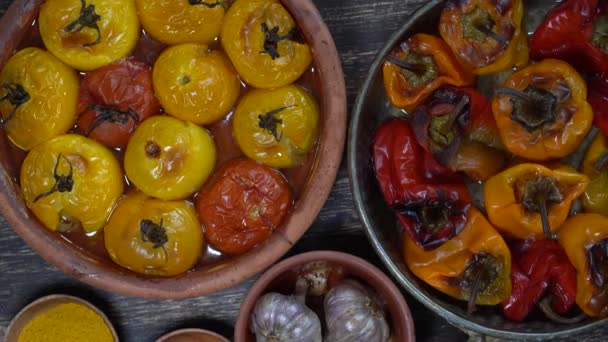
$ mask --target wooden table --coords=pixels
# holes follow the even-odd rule
[[[151,341],[165,333],[178,328],[197,327],[210,329],[230,337],[237,316],[241,300],[255,279],[213,295],[189,300],[157,301],[126,297],[102,291],[79,282],[61,273],[38,256],[15,234],[4,219],[0,216],[0,337],[11,319],[23,306],[41,296],[54,293],[72,294],[89,300],[105,312],[113,323],[123,341]],[[389,36],[417,8],[427,1],[421,0],[386,0],[380,1],[358,0],[314,0],[332,32],[343,62],[349,101],[351,105],[373,58]],[[344,162],[334,188],[323,210],[309,231],[287,256],[311,250],[339,250],[360,256],[382,267],[366,238],[354,209]],[[466,341],[468,336],[406,295],[416,321],[416,334],[420,341]],[[607,328],[592,335],[579,337],[577,341],[597,341],[608,332]],[[4,13],[11,0],[0,0],[0,14]]]

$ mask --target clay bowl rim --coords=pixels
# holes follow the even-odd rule
[[[347,106],[345,83],[340,59],[333,39],[319,12],[311,0],[280,0],[294,18],[313,51],[313,66],[318,74],[322,123],[316,159],[304,191],[281,229],[277,231],[262,245],[243,255],[235,257],[225,264],[202,270],[190,271],[183,275],[170,278],[144,276],[120,269],[109,262],[97,260],[76,246],[66,242],[40,225],[26,209],[20,194],[19,187],[8,174],[4,165],[0,165],[0,210],[15,231],[34,251],[63,272],[95,287],[128,296],[152,299],[180,299],[206,295],[234,286],[265,269],[285,254],[308,229],[317,217],[332,189],[342,158],[346,133]],[[35,17],[43,0],[14,0],[0,21],[0,45],[5,47],[4,55],[0,54],[0,65],[4,65],[6,60],[16,48],[23,35]]]
[[[313,251],[296,255],[286,259],[275,265],[266,271],[253,285],[249,290],[242,302],[235,326],[235,332],[234,336],[235,342],[246,342],[249,335],[249,329],[248,325],[251,312],[258,298],[265,293],[268,287],[277,277],[294,268],[310,262],[319,261],[325,261],[340,265],[344,265],[347,269],[355,269],[362,274],[375,278],[382,290],[368,283],[366,284],[372,288],[381,296],[387,298],[396,303],[394,307],[398,308],[399,312],[395,315],[391,312],[394,322],[400,317],[405,324],[406,338],[405,342],[416,342],[414,320],[408,305],[402,293],[389,277],[376,267],[367,261],[359,257],[346,253],[334,251]]]
[[[599,319],[584,325],[555,332],[534,333],[530,332],[517,332],[492,328],[459,316],[450,310],[443,307],[437,303],[433,296],[428,296],[420,290],[402,274],[385,249],[379,237],[374,230],[361,195],[361,190],[357,180],[361,176],[356,164],[356,154],[357,138],[354,133],[359,126],[366,99],[369,95],[376,74],[381,71],[381,67],[385,56],[389,54],[392,49],[410,30],[416,23],[436,6],[440,5],[443,0],[429,0],[426,4],[420,7],[409,16],[402,26],[394,32],[379,51],[372,63],[360,88],[351,113],[347,143],[347,167],[350,185],[355,205],[355,209],[363,226],[364,231],[374,250],[390,273],[404,289],[418,301],[438,315],[444,318],[451,324],[465,330],[498,338],[524,340],[545,340],[570,337],[592,331],[606,324],[608,319]]]
[[[230,342],[229,340],[223,336],[219,334],[212,331],[207,330],[198,328],[185,328],[181,329],[175,330],[164,335],[158,338],[155,342],[170,342],[170,339],[174,337],[179,336],[183,334],[189,334],[193,333],[203,335],[210,337],[216,338],[220,341]]]
[[[37,299],[23,307],[15,316],[8,325],[5,336],[7,342],[9,341],[8,339],[12,333],[17,334],[14,336],[18,339],[20,333],[27,323],[38,315],[33,316],[25,323],[21,330],[17,331],[12,331],[23,317],[29,311],[37,306],[44,304],[49,304],[57,300],[57,304],[47,309],[47,310],[60,304],[69,303],[77,303],[86,306],[102,317],[103,321],[108,327],[113,337],[115,342],[120,341],[113,325],[104,312],[102,311],[91,303],[81,298],[73,296],[60,294],[52,294]]]

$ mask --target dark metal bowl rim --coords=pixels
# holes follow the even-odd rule
[[[594,330],[607,323],[608,319],[594,321],[586,325],[551,333],[521,333],[491,328],[476,323],[460,316],[440,306],[430,297],[421,292],[416,286],[406,279],[386,252],[374,231],[364,209],[365,205],[362,198],[359,186],[355,180],[360,177],[356,165],[356,151],[357,137],[355,133],[360,121],[360,116],[372,83],[383,62],[384,58],[419,18],[423,17],[433,8],[442,2],[442,0],[432,0],[418,10],[392,35],[384,46],[377,54],[358,93],[352,112],[347,143],[347,165],[351,190],[353,195],[356,211],[363,225],[364,230],[372,246],[392,275],[413,297],[440,316],[445,318],[448,322],[460,328],[481,334],[500,338],[526,340],[544,340],[569,337]]]

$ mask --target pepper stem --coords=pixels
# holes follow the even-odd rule
[[[421,75],[425,73],[425,69],[424,65],[419,64],[415,64],[408,62],[409,61],[399,59],[391,55],[387,55],[385,59],[389,62],[398,66],[404,69],[414,73],[418,75]]]
[[[603,170],[607,165],[608,167],[608,150],[605,150],[596,161],[593,166],[595,170],[599,172]]]
[[[540,301],[538,305],[541,310],[545,315],[548,318],[552,321],[561,324],[573,324],[578,323],[588,317],[584,312],[579,315],[571,318],[564,317],[560,315],[553,310],[551,306],[551,297],[547,296]]]
[[[563,196],[554,179],[544,176],[527,181],[524,185],[521,200],[521,204],[528,210],[540,213],[543,232],[547,239],[554,239],[555,237],[551,230],[548,214],[548,205],[551,203],[559,203],[563,201]]]
[[[530,85],[522,91],[517,89],[503,87],[496,90],[496,96],[504,96],[510,98],[512,105],[511,119],[521,125],[530,132],[533,132],[548,124],[556,122],[559,104],[559,100],[554,94],[547,90]]]
[[[505,45],[509,43],[509,40],[505,37],[492,30],[486,26],[484,25],[478,25],[477,24],[476,29],[483,33],[487,36],[495,40],[500,43],[500,44]]]
[[[470,315],[476,311],[476,302],[478,294],[480,290],[482,279],[482,278],[484,271],[480,270],[477,274],[470,294],[469,297],[467,305],[467,315]]]
[[[538,202],[539,200],[538,204],[540,208],[540,212],[542,224],[543,232],[547,239],[553,239],[554,237],[552,233],[549,221],[547,207],[546,199],[544,196],[540,196]]]

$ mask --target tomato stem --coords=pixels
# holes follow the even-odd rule
[[[94,4],[86,5],[85,0],[81,0],[81,8],[79,17],[66,26],[65,32],[70,33],[76,33],[81,31],[85,28],[90,28],[96,30],[97,34],[97,39],[93,42],[84,44],[83,46],[86,47],[92,46],[101,43],[101,33],[98,24],[102,17],[96,13]]]
[[[73,188],[74,183],[73,178],[73,170],[72,165],[69,159],[60,153],[57,158],[53,173],[55,183],[52,188],[48,191],[40,194],[34,199],[34,203],[41,199],[49,196],[57,191],[61,193],[66,192],[71,192]],[[62,157],[68,163],[69,167],[69,171],[68,175],[58,175],[58,168],[60,161]]]
[[[279,35],[280,26],[274,26],[271,30],[265,22],[261,24],[262,31],[264,34],[264,50],[259,53],[262,54],[268,54],[273,60],[280,57],[278,50],[278,43],[284,40],[288,40],[292,41],[296,43],[303,44],[305,41],[301,33],[296,26],[285,35]]]
[[[130,109],[130,108],[125,111],[119,110],[120,109],[94,104],[92,104],[87,107],[87,109],[79,115],[79,117],[85,114],[90,111],[95,111],[96,113],[94,117],[89,126],[85,135],[88,136],[96,129],[105,122],[115,123],[123,125],[127,123],[130,119],[134,121],[134,125],[139,123],[139,118],[138,114]]]
[[[153,248],[161,248],[164,252],[165,256],[165,260],[168,260],[168,254],[165,247],[168,241],[166,230],[163,226],[163,220],[162,217],[159,224],[154,223],[152,220],[145,219],[140,221],[140,226],[141,240],[144,242],[150,242],[154,244]]]
[[[4,101],[8,101],[13,107],[13,109],[6,118],[0,121],[0,127],[6,126],[11,120],[14,116],[19,107],[30,100],[30,96],[24,88],[19,84],[10,82],[8,83],[3,83],[2,86],[8,93],[0,99],[0,103]]]

